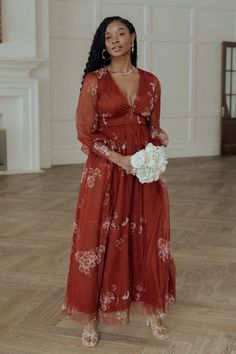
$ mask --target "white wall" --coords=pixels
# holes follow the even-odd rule
[[[162,83],[162,105],[161,126],[168,131],[170,138],[168,157],[183,156],[212,155],[220,154],[220,76],[221,40],[236,41],[236,0],[161,0],[128,0],[123,2],[115,0],[3,0],[3,41],[0,45],[0,65],[10,58],[13,67],[20,59],[27,62],[28,68],[39,65],[36,59],[40,58],[44,61],[29,76],[38,79],[39,85],[39,105],[40,164],[42,168],[51,166],[51,164],[75,163],[84,161],[76,135],[74,117],[79,91],[81,77],[87,58],[93,35],[99,23],[105,16],[120,15],[130,19],[137,29],[139,57],[138,66],[151,71],[158,75]],[[5,84],[1,80],[1,88]]]
[[[131,20],[136,28],[138,37],[138,51],[139,57],[138,66],[151,71],[158,75],[162,84],[162,105],[161,126],[169,132],[170,140],[168,151],[168,157],[207,155],[218,155],[220,151],[220,86],[221,40],[236,41],[236,2],[231,0],[177,0],[173,1],[145,0],[110,1],[102,0],[87,1],[75,0],[49,0],[50,8],[50,50],[51,90],[52,160],[54,164],[83,161],[83,155],[80,151],[75,131],[74,118],[81,77],[86,61],[94,32],[102,19],[106,16],[120,15]]]
[[[36,46],[35,37],[36,33],[35,20],[36,15],[35,10],[35,0],[2,0],[2,14],[3,36],[3,43],[0,44],[0,57],[36,57]]]
[[[39,82],[39,104],[40,126],[40,148],[41,166],[42,168],[51,167],[52,160],[51,141],[51,133],[50,110],[50,81],[49,58],[49,5],[48,0],[36,0],[36,54],[38,57],[43,59],[43,63],[39,67],[33,74],[38,78]]]
[[[32,144],[32,149],[41,149],[37,154],[40,158],[39,166],[44,167],[51,167],[51,149],[50,145],[51,137],[51,129],[49,113],[49,31],[48,8],[49,10],[48,0],[2,0],[3,43],[0,43],[0,84],[3,100],[0,100],[2,106],[11,82],[17,89],[19,93],[21,88],[34,86],[34,91],[28,93],[28,107],[25,107],[25,111],[31,111],[33,106],[31,121],[22,125],[22,131],[18,131],[22,136],[22,147],[27,136],[29,140],[40,140],[39,143]],[[15,125],[16,127],[20,120],[25,118],[24,111],[23,113],[18,110],[18,114],[14,117],[17,121]],[[9,117],[2,115],[0,122],[0,126],[6,127]],[[14,170],[23,170],[32,163],[25,163],[24,166],[15,166]],[[14,102],[14,95],[20,95],[20,93],[13,94],[13,87],[11,87],[12,102]],[[30,134],[33,122],[34,122],[34,135]],[[0,112],[4,111],[4,107],[0,107]],[[9,145],[8,151],[14,151]],[[14,156],[10,156],[10,160],[14,160]],[[15,140],[19,137],[15,136]]]

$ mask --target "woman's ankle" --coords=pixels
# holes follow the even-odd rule
[[[149,314],[151,315],[147,315],[147,317],[152,325],[157,326],[155,325],[160,326],[162,325],[162,323],[161,318],[157,315],[155,314]]]
[[[96,320],[90,320],[85,326],[86,329],[92,331],[96,331],[98,326],[98,321]]]

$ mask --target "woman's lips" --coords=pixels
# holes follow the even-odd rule
[[[116,52],[120,50],[121,49],[120,45],[118,48],[118,46],[111,49]]]

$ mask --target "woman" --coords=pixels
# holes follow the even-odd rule
[[[176,300],[175,281],[175,264],[169,248],[170,231],[168,193],[164,178],[152,183],[141,184],[136,176],[130,162],[130,156],[143,148],[150,142],[156,145],[168,146],[168,135],[159,126],[161,84],[156,76],[137,67],[137,43],[135,29],[129,21],[119,17],[107,17],[99,26],[94,37],[82,84],[76,115],[76,122],[78,138],[82,143],[82,151],[88,154],[81,180],[76,212],[67,287],[62,313],[72,319],[86,323],[82,336],[83,345],[93,347],[98,343],[99,337],[97,327],[99,320],[112,324],[128,324],[130,311],[139,311],[145,314],[155,337],[161,339],[169,337],[168,331],[161,320],[168,311],[169,305]]]

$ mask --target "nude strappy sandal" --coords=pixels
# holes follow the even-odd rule
[[[82,334],[82,345],[86,347],[95,347],[97,344],[99,340],[100,336],[98,332],[97,331],[89,332],[85,327]]]
[[[170,337],[169,333],[167,328],[162,324],[161,317],[159,317],[160,321],[161,321],[161,325],[153,325],[150,319],[147,319],[146,324],[147,326],[151,326],[152,332],[155,338],[156,337],[158,339],[166,339]]]

